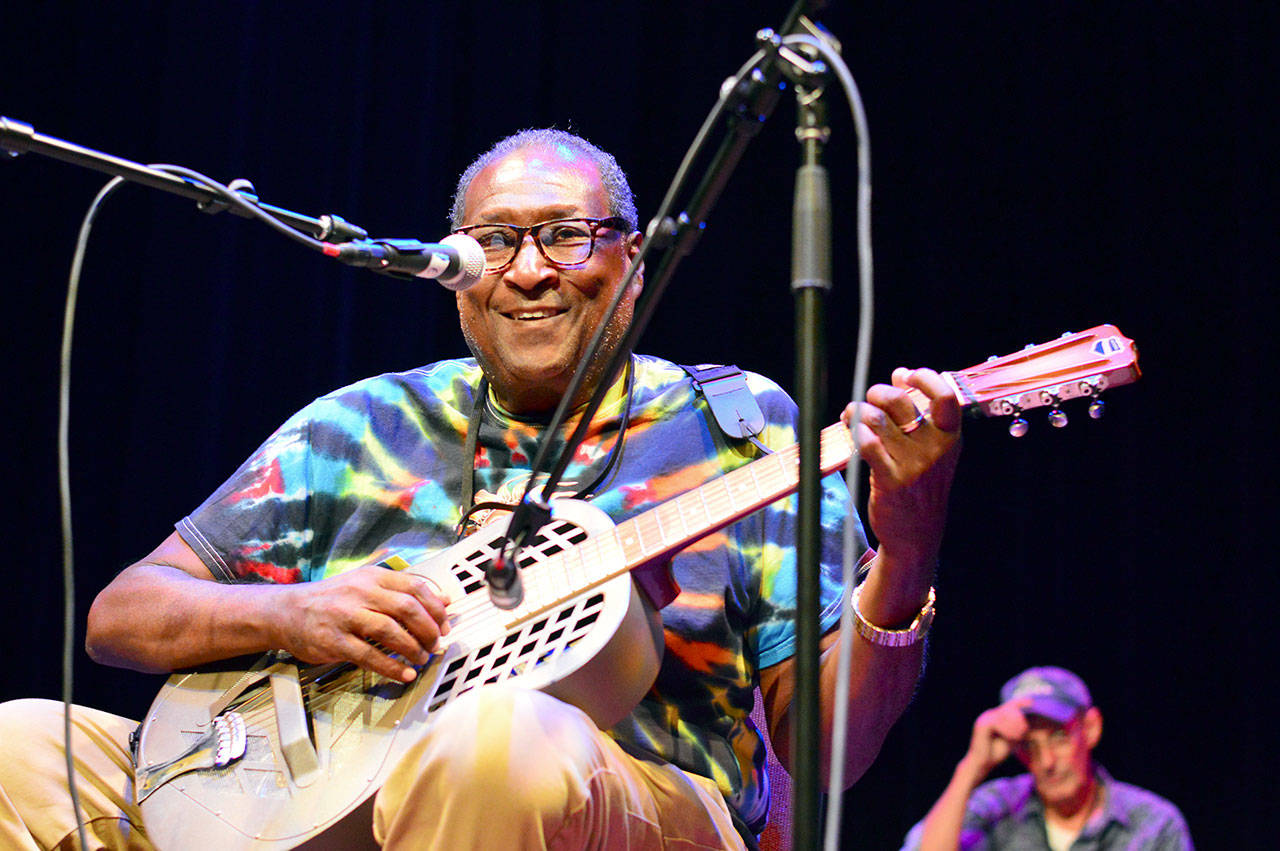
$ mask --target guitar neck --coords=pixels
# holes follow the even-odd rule
[[[633,569],[667,557],[690,544],[796,490],[799,477],[799,446],[794,444],[734,470],[617,525],[610,533],[594,536],[554,557],[569,587],[585,590]],[[820,437],[820,469],[824,475],[844,467],[852,456],[853,440],[846,426],[839,422],[822,430]],[[555,601],[526,598],[526,604],[535,612]]]
[[[658,560],[796,490],[799,476],[799,446],[790,446],[731,471],[616,526],[610,534],[598,535],[552,557],[571,586],[585,590],[635,568]],[[1139,378],[1136,347],[1112,325],[1100,325],[954,372],[941,373],[963,408],[990,415],[1015,415],[1023,410],[1083,396],[1095,397],[1108,387],[1129,383]],[[845,467],[853,454],[853,441],[848,429],[839,422],[821,431],[819,465],[823,475]],[[910,392],[920,411],[928,411],[929,400],[914,390]],[[535,610],[554,601],[530,601]]]
[[[658,560],[796,490],[799,476],[799,446],[792,445],[743,466],[620,524],[614,529],[616,538],[630,569],[652,561]],[[840,422],[824,428],[820,436],[820,468],[824,475],[844,467],[852,456],[853,444],[849,430]]]

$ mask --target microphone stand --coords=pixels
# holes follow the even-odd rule
[[[814,756],[800,763],[793,775],[793,849],[818,848],[820,813],[819,753],[821,740],[820,703],[819,627],[817,615],[820,603],[821,517],[820,433],[826,400],[825,298],[832,285],[831,260],[831,218],[829,180],[821,159],[829,133],[822,96],[825,65],[815,61],[807,68],[790,65],[797,95],[797,139],[801,147],[801,163],[797,170],[793,207],[791,287],[795,301],[796,400],[798,405],[799,475],[796,554],[797,600],[796,699],[793,728],[793,753]]]
[[[663,216],[664,210],[650,223],[646,239],[628,274],[624,277],[609,315],[617,309],[617,303],[652,247],[667,248],[652,275],[646,275],[645,288],[636,305],[628,330],[595,388],[579,420],[542,489],[542,498],[531,496],[537,471],[543,469],[551,438],[566,419],[570,403],[584,383],[587,366],[601,346],[607,323],[602,321],[549,424],[532,465],[535,475],[531,476],[523,497],[511,514],[507,533],[508,543],[490,580],[492,600],[502,608],[519,604],[519,592],[511,589],[518,581],[518,551],[525,541],[531,540],[541,526],[550,520],[549,498],[595,414],[651,318],[680,259],[693,250],[710,211],[751,139],[757,134],[779,98],[781,36],[765,28],[756,34],[760,48],[767,53],[764,62],[731,93],[734,104],[729,122],[732,133],[723,140],[684,211],[674,218]],[[804,0],[800,0],[789,19],[797,19]]]
[[[220,193],[199,184],[148,166],[38,133],[29,124],[0,116],[0,149],[11,157],[30,152],[108,174],[194,200],[200,210],[212,214],[227,210],[244,217],[253,217],[250,212],[227,201]],[[236,179],[229,184],[229,188],[276,220],[327,242],[346,242],[368,238],[367,231],[335,215],[329,214],[314,218],[279,207],[260,202],[252,183],[244,179]]]
[[[825,402],[825,296],[831,287],[831,228],[829,183],[820,159],[829,134],[822,97],[826,65],[782,49],[781,35],[763,29],[756,37],[768,57],[735,94],[738,102],[731,119],[732,133],[722,142],[685,210],[674,218],[654,218],[637,265],[654,245],[668,248],[649,278],[628,330],[581,418],[542,494],[549,494],[592,417],[650,319],[680,259],[693,250],[708,215],[745,150],[777,103],[783,75],[794,83],[798,97],[797,139],[801,144],[801,164],[797,172],[793,212],[792,290],[796,301],[796,401],[798,406],[799,476],[796,553],[797,583],[797,679],[792,728],[792,753],[814,756],[800,760],[793,774],[792,847],[798,851],[819,848],[820,786],[819,622],[821,541],[820,433]],[[510,520],[507,570],[513,570],[520,543],[530,538],[549,514],[545,501],[523,498]],[[797,13],[788,19],[818,38],[833,39]],[[563,410],[582,382],[574,380],[560,406]],[[564,421],[562,409],[551,420],[554,428]],[[589,348],[595,353],[600,333]]]

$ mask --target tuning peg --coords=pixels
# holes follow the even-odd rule
[[[1068,416],[1059,408],[1055,407],[1048,412],[1047,419],[1050,425],[1056,428],[1060,428],[1065,427],[1068,423]]]
[[[1106,409],[1106,404],[1101,398],[1095,397],[1090,403],[1087,410],[1090,417],[1095,420],[1100,419],[1104,416]]]
[[[1014,409],[1015,417],[1009,422],[1008,431],[1012,437],[1019,438],[1027,434],[1029,430],[1029,423],[1021,414],[1020,410]]]

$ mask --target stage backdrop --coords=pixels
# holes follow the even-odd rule
[[[957,368],[1068,331],[1112,321],[1140,345],[1144,379],[1111,395],[1109,416],[1095,422],[1074,406],[1070,428],[1051,430],[1038,415],[1020,442],[993,421],[970,422],[938,582],[938,615],[920,692],[869,773],[847,796],[848,847],[892,850],[945,785],[975,718],[1010,674],[1030,664],[1065,664],[1087,678],[1107,719],[1100,757],[1113,773],[1177,801],[1202,848],[1259,847],[1274,835],[1274,560],[1268,527],[1275,507],[1271,456],[1276,219],[1268,218],[1276,13],[1261,3],[1207,4],[840,4],[823,14],[863,92],[871,129],[877,298],[874,375],[884,379],[896,364]],[[629,172],[646,222],[722,83],[752,52],[754,31],[782,23],[787,3],[522,3],[23,4],[8,11],[0,39],[0,112],[52,135],[137,161],[182,164],[223,180],[251,178],[264,200],[312,215],[334,212],[383,236],[439,239],[456,174],[497,137],[530,125],[573,129],[615,153]],[[340,267],[239,217],[206,215],[184,200],[131,185],[106,204],[87,256],[75,341],[71,433],[79,639],[90,599],[118,570],[147,552],[299,405],[348,381],[463,353],[452,296],[431,283],[408,283]],[[55,451],[57,356],[68,267],[79,219],[104,177],[50,160],[26,155],[0,164],[0,248],[3,258],[7,593],[5,697],[58,694],[62,593]],[[694,254],[684,262],[640,348],[678,360],[734,362],[794,386],[788,267],[795,111],[789,92],[746,153]],[[828,420],[849,397],[856,322],[853,125],[840,98],[831,97],[830,165],[835,207],[836,286],[829,303]],[[75,699],[137,717],[161,678],[97,667],[77,650]]]

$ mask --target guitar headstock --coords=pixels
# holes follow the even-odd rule
[[[1102,415],[1103,403],[1099,397],[1104,390],[1136,381],[1140,376],[1136,345],[1113,325],[1103,324],[1081,332],[1063,334],[1059,338],[1003,356],[993,356],[983,363],[959,371],[943,373],[964,408],[988,416],[1013,416],[1009,432],[1018,438],[1027,432],[1028,424],[1021,414],[1028,409],[1050,406],[1049,422],[1056,427],[1066,426],[1067,418],[1060,406],[1063,401],[1084,397],[1090,398],[1089,413],[1094,419]]]

